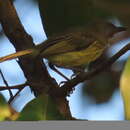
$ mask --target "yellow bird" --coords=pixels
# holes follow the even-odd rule
[[[97,59],[104,51],[107,47],[111,45],[111,43],[109,43],[109,41],[113,36],[115,34],[119,32],[124,31],[127,29],[123,27],[117,27],[114,25],[108,22],[101,22],[101,21],[92,24],[86,27],[73,30],[72,32],[68,32],[61,35],[56,36],[48,38],[48,40],[44,41],[42,44],[38,45],[33,48],[28,49],[20,51],[10,55],[3,57],[0,58],[0,62],[20,57],[27,56],[25,55],[39,56],[46,59],[51,63],[56,66],[70,69],[81,68],[93,61]]]

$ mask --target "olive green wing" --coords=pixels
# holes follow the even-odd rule
[[[56,55],[70,52],[82,50],[82,49],[87,48],[95,41],[95,38],[93,37],[89,34],[89,35],[85,33],[81,32],[74,32],[76,33],[71,33],[61,36],[58,37],[53,39],[50,39],[43,43],[43,45],[41,45],[40,49],[41,53],[40,51],[41,56],[46,57],[53,55]]]

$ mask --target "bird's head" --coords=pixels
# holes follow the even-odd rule
[[[113,38],[114,35],[120,32],[125,31],[126,31],[126,28],[124,27],[118,27],[111,23],[109,22],[99,21],[97,22],[96,22],[92,24],[92,29],[90,26],[90,29],[93,34],[94,36],[95,34],[95,37],[102,41],[107,41],[109,39]]]

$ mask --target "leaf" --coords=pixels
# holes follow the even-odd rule
[[[0,121],[3,121],[7,119],[5,118],[7,118],[11,115],[9,107],[3,96],[0,94]]]
[[[29,103],[26,106],[20,114],[19,118],[16,120],[21,121],[31,121],[46,120],[65,120],[65,119],[60,113],[58,110],[56,105],[51,98],[47,95],[42,95],[33,100]]]
[[[130,56],[128,60],[126,63],[123,73],[121,77],[120,84],[120,90],[123,98],[124,106],[125,114],[125,118],[126,120],[130,120]]]

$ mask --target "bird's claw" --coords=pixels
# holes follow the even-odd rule
[[[72,93],[73,95],[73,92],[75,89],[76,88],[72,88],[72,90],[67,93],[67,95],[69,98]]]

